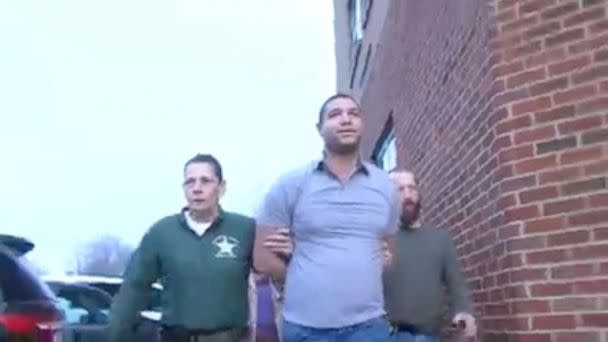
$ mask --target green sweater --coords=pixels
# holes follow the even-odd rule
[[[393,265],[385,274],[385,303],[388,315],[392,323],[413,326],[424,333],[435,335],[440,332],[443,310],[447,298],[451,316],[459,312],[472,312],[472,305],[468,297],[468,292],[465,280],[459,269],[457,256],[449,235],[446,231],[437,230],[423,226],[416,229],[401,229],[398,235],[397,250]]]
[[[201,237],[188,227],[183,212],[163,219],[153,225],[143,237],[126,270],[123,283],[112,308],[110,327],[110,341],[116,342],[129,341],[134,325],[138,318],[139,311],[145,308],[147,295],[152,283],[160,279],[164,288],[163,297],[162,324],[169,326],[180,326],[187,329],[197,330],[210,330],[246,327],[249,313],[248,290],[248,278],[252,263],[252,254],[255,230],[255,224],[253,219],[237,214],[220,211],[220,215]]]

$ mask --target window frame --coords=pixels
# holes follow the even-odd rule
[[[372,154],[372,159],[377,166],[387,171],[390,171],[398,166],[398,151],[395,131],[394,129],[393,112],[391,111],[388,117],[382,132],[376,143],[376,145]],[[390,157],[390,160],[387,161],[386,157]]]

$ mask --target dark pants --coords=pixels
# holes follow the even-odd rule
[[[210,331],[190,330],[172,327],[164,327],[161,331],[161,341],[164,342],[242,342],[247,341],[247,329],[238,328],[216,331]]]
[[[340,328],[312,328],[299,325],[284,321],[283,324],[283,342],[385,342],[390,340],[390,326],[384,318],[377,318],[362,323]]]

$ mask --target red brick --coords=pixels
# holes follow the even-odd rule
[[[597,87],[593,84],[588,84],[569,89],[561,92],[556,92],[553,96],[553,100],[557,106],[566,103],[576,102],[581,101],[579,100],[592,97],[597,94]]]
[[[498,124],[495,129],[496,131],[496,135],[500,135],[506,133],[524,128],[531,126],[532,122],[530,115],[525,115],[521,116],[508,120],[506,120]]]
[[[548,216],[557,214],[562,213],[567,213],[583,209],[585,206],[585,202],[584,198],[578,197],[580,198],[573,198],[560,200],[552,202],[545,203],[543,207],[543,214]]]
[[[515,8],[510,8],[499,12],[495,17],[496,22],[499,23],[504,23],[516,19],[517,15]]]
[[[506,62],[510,62],[514,60],[528,56],[542,51],[542,45],[540,41],[533,41],[528,43],[511,48],[505,50],[503,55]]]
[[[538,217],[540,213],[538,207],[535,205],[529,205],[529,206],[514,208],[506,210],[504,214],[505,222],[508,223],[515,221],[526,220],[533,218]]]
[[[519,251],[532,250],[544,247],[545,245],[545,238],[542,236],[528,236],[520,238],[512,239],[507,241],[506,246],[507,252],[515,252]]]
[[[517,199],[514,194],[508,194],[510,195],[503,196],[498,200],[497,205],[498,209],[501,210],[511,207],[517,204]]]
[[[551,269],[551,279],[573,279],[592,276],[594,273],[592,264],[577,264],[573,265],[566,265],[556,266]]]
[[[585,144],[592,144],[599,143],[608,142],[608,128],[605,128],[583,133],[582,138],[582,143]]]
[[[569,181],[579,177],[582,173],[581,167],[576,166],[570,166],[566,167],[541,173],[538,177],[540,186],[551,183],[556,183]]]
[[[496,78],[498,78],[518,73],[524,70],[524,66],[522,61],[520,60],[516,60],[516,61],[509,63],[505,63],[498,65],[492,69],[492,71]]]
[[[559,331],[554,334],[554,338],[553,342],[601,342],[601,337],[600,333],[592,331],[577,331],[569,332]]]
[[[502,149],[508,147],[512,145],[511,138],[512,137],[508,135],[504,135],[494,140],[491,147],[491,152],[496,153]]]
[[[575,43],[567,47],[570,53],[576,54],[601,48],[608,44],[608,34],[603,34],[594,37],[594,38]]]
[[[540,142],[536,144],[536,153],[539,155],[556,152],[564,150],[571,149],[577,147],[577,140],[575,136],[566,136],[566,137]]]
[[[547,122],[560,120],[573,117],[575,114],[575,107],[571,105],[559,107],[546,111],[536,113],[534,117],[535,117],[536,122],[543,123]]]
[[[527,204],[533,202],[543,201],[549,199],[555,198],[559,195],[557,186],[546,186],[544,187],[538,188],[520,192],[519,197],[521,204]]]
[[[594,61],[597,62],[604,62],[608,61],[608,50],[599,50],[594,53]]]
[[[501,11],[509,8],[514,6],[518,1],[516,0],[499,0],[497,6],[498,11]]]
[[[512,109],[512,114],[517,116],[518,115],[525,114],[531,112],[535,112],[544,110],[550,108],[551,104],[551,96],[544,96],[542,97],[534,98],[513,104]]]
[[[600,245],[587,245],[579,247],[573,248],[571,250],[571,256],[573,260],[583,260],[602,259],[608,257],[608,245],[598,244]]]
[[[490,304],[484,305],[484,309],[485,315],[494,316],[504,316],[510,314],[509,307],[507,304],[502,303],[500,304]]]
[[[547,297],[562,296],[572,294],[574,290],[572,284],[566,283],[540,283],[536,284],[530,285],[530,292],[533,297]]]
[[[525,39],[529,40],[557,32],[561,29],[561,24],[557,21],[553,21],[551,22],[542,22],[538,25],[530,28],[523,33]]]
[[[598,112],[605,112],[608,108],[608,97],[599,97],[601,98],[592,99],[585,102],[581,103],[577,106],[577,112],[579,115],[584,114],[588,114]]]
[[[595,241],[606,240],[608,240],[608,227],[601,227],[593,230],[593,237]],[[608,270],[605,272],[608,273]],[[608,266],[608,264],[605,265]]]
[[[557,47],[550,49],[545,49],[541,50],[538,54],[533,55],[526,58],[525,63],[526,67],[530,68],[562,60],[566,57],[566,50],[562,47]]]
[[[526,260],[527,264],[544,264],[546,263],[553,264],[557,262],[567,261],[569,259],[569,255],[565,249],[553,249],[551,250],[545,250],[534,252],[530,252],[526,254]]]
[[[578,244],[590,241],[590,233],[587,231],[581,230],[579,231],[573,231],[560,233],[551,235],[547,237],[547,246],[558,246]]]
[[[602,126],[602,118],[598,116],[592,117],[586,117],[565,122],[559,124],[558,127],[560,134],[566,134],[591,129]]]
[[[542,11],[541,16],[543,20],[559,18],[574,12],[578,10],[578,4],[570,2],[568,3],[562,3],[557,6],[548,8]]]
[[[561,154],[559,162],[562,166],[563,165],[578,163],[586,161],[595,160],[601,158],[603,153],[602,146],[598,146],[596,145],[571,151],[567,151]]]
[[[608,20],[601,20],[590,25],[589,28],[589,32],[591,35],[595,35],[601,33],[608,30]]]
[[[605,178],[601,177],[583,180],[582,180],[561,185],[560,193],[564,195],[572,195],[585,193],[592,192],[605,189],[607,186]]]
[[[608,91],[608,81],[603,81],[602,83],[601,81],[600,87],[600,91]]]
[[[557,34],[547,37],[544,42],[546,47],[550,47],[558,45],[564,44],[584,38],[585,32],[584,28],[576,28],[564,31]]]
[[[608,278],[603,278],[605,279],[600,279],[584,281],[578,281],[574,284],[575,294],[603,294],[608,293]]]
[[[605,9],[602,7],[594,7],[575,14],[569,17],[564,20],[564,26],[567,27],[583,24],[583,23],[594,20],[603,18],[605,15]]]
[[[530,129],[516,132],[514,135],[513,140],[516,145],[519,145],[525,143],[542,140],[546,140],[555,137],[556,133],[555,126],[551,125],[549,126],[543,126],[537,127]]]
[[[532,269],[526,268],[528,269],[524,269],[514,270],[510,272],[510,276],[511,282],[516,283],[529,281],[546,280],[548,277],[548,270],[545,268],[536,268]]]
[[[571,215],[568,219],[570,224],[574,226],[582,226],[591,225],[608,222],[608,210],[594,210],[596,211],[591,211],[583,213],[575,214]]]
[[[542,218],[526,222],[525,226],[524,231],[527,234],[539,233],[543,232],[556,231],[562,230],[565,226],[565,222],[566,222],[564,217],[545,217]]]
[[[582,326],[587,327],[608,328],[608,313],[586,313],[581,315]]]
[[[518,298],[525,298],[529,297],[528,292],[525,286],[523,285],[509,285],[504,288],[504,294],[505,298],[511,299]]]
[[[572,80],[574,84],[578,84],[593,81],[600,80],[608,77],[608,65],[604,65],[598,64],[600,65],[595,65],[590,67],[585,70],[582,70],[576,73],[572,76]]]
[[[524,2],[520,2],[519,7],[519,15],[522,16],[535,12],[541,11],[543,9],[554,4],[555,4],[556,0],[531,0]]]
[[[563,77],[555,78],[547,80],[548,81],[539,82],[535,84],[529,86],[529,91],[531,96],[537,96],[546,94],[551,93],[557,90],[566,89],[569,84],[568,78],[565,76]]]
[[[543,313],[548,312],[551,310],[550,306],[550,302],[546,300],[521,300],[517,301],[511,302],[511,312],[519,314],[532,313]]]
[[[561,330],[566,329],[572,329],[576,327],[576,321],[574,315],[547,315],[545,316],[537,316],[533,317],[532,329],[537,330],[544,330],[557,329]]]
[[[539,157],[518,162],[515,166],[515,172],[518,174],[522,174],[539,171],[545,169],[554,167],[558,164],[555,155],[546,155],[548,156]]]
[[[553,310],[557,312],[569,312],[586,311],[595,310],[597,306],[597,299],[592,297],[573,297],[571,298],[558,298],[553,300]]]
[[[608,193],[601,193],[603,194],[598,194],[590,196],[589,198],[589,202],[591,207],[597,207],[608,206]]]
[[[527,176],[523,176],[506,180],[504,180],[500,186],[501,192],[506,193],[514,191],[517,191],[522,189],[531,187],[536,185],[536,175],[529,175]]]
[[[544,79],[546,76],[544,68],[540,67],[538,68],[524,71],[517,74],[511,76],[507,79],[506,84],[507,88],[515,88],[525,84]]]
[[[534,146],[530,144],[531,145],[524,145],[511,148],[503,150],[499,154],[499,161],[502,163],[506,163],[527,158],[534,156]]]
[[[602,174],[608,172],[608,160],[600,160],[600,161],[586,165],[584,168],[584,175],[591,175]]]
[[[506,33],[523,29],[523,28],[532,26],[538,22],[538,17],[534,16],[525,16],[527,17],[520,18],[516,20],[506,23],[500,26],[501,31],[502,33]]]
[[[564,61],[551,64],[548,66],[549,74],[553,76],[554,75],[559,75],[565,73],[571,72],[584,67],[591,63],[591,57],[588,55],[583,55],[581,56],[575,57]]]

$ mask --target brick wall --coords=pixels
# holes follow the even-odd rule
[[[389,115],[393,113],[399,155],[398,164],[412,169],[419,175],[426,221],[451,231],[481,318],[483,341],[608,342],[608,98],[608,3],[596,0],[493,0],[398,0],[391,3],[375,53],[369,79],[360,93],[364,113],[371,117],[364,141],[364,152],[370,155]]]

